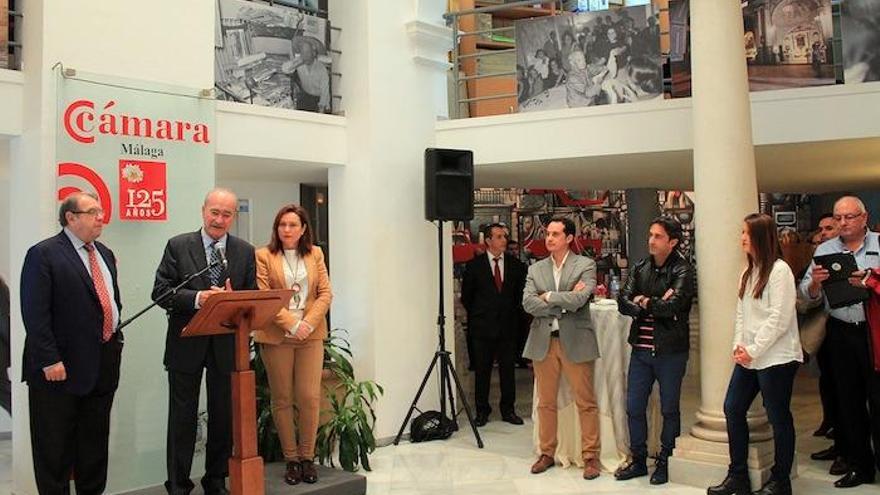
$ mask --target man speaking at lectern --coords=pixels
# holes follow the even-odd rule
[[[227,233],[236,216],[238,200],[234,193],[218,187],[207,194],[202,208],[203,226],[198,231],[181,234],[169,240],[157,271],[152,296],[155,301],[165,292],[181,283],[189,276],[216,262],[215,266],[186,285],[174,295],[160,304],[167,311],[168,323],[164,360],[169,382],[169,414],[166,450],[168,480],[164,483],[168,493],[186,495],[194,488],[190,475],[197,429],[197,418],[202,372],[206,369],[208,428],[205,468],[201,483],[207,495],[228,493],[225,484],[232,447],[231,373],[234,367],[234,334],[192,337],[181,337],[181,332],[202,305],[212,296],[227,290],[256,290],[254,248],[247,242]]]

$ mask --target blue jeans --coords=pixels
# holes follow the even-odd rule
[[[747,460],[749,439],[749,430],[747,422],[747,412],[760,390],[763,397],[763,404],[773,431],[775,452],[774,463],[771,473],[773,479],[784,482],[789,480],[795,451],[795,431],[790,406],[794,379],[799,365],[796,361],[759,370],[748,369],[736,364],[731,377],[724,404],[728,435],[730,460],[729,473],[738,476],[748,476]]]
[[[686,369],[688,357],[688,352],[653,356],[651,351],[634,348],[631,353],[627,381],[627,412],[630,435],[630,448],[634,459],[644,461],[647,457],[647,419],[646,414],[649,398],[655,381],[659,382],[661,409],[663,420],[660,458],[665,460],[671,454],[675,444],[675,440],[680,434],[680,399],[682,382]]]

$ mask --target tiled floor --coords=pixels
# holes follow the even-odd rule
[[[403,443],[378,449],[373,458],[374,472],[366,473],[368,480],[368,494],[373,495],[411,495],[450,494],[459,495],[612,493],[642,495],[646,492],[659,495],[674,494],[705,494],[705,489],[672,484],[656,487],[649,484],[647,477],[618,483],[610,473],[604,473],[598,480],[584,481],[578,468],[563,469],[558,466],[540,475],[529,474],[529,468],[534,459],[531,446],[532,438],[531,421],[518,427],[495,420],[480,430],[486,445],[485,449],[478,449],[469,430],[461,430],[448,440],[417,444]],[[810,436],[821,418],[815,379],[805,372],[798,376],[792,408],[798,432],[798,477],[794,482],[794,492],[801,495],[836,493],[831,483],[837,478],[827,474],[829,463],[809,460],[809,453],[827,447],[831,441]],[[699,403],[699,388],[691,377],[685,385],[686,392],[683,396],[683,431],[689,430]],[[880,485],[875,484],[842,491],[847,494],[880,494]]]
[[[0,440],[0,494],[8,494],[12,493],[12,442],[9,438],[4,440]]]
[[[531,453],[531,422],[516,427],[499,421],[493,421],[480,430],[486,445],[485,449],[478,449],[469,430],[461,430],[448,440],[417,444],[403,443],[378,449],[371,460],[375,471],[368,473],[368,495],[486,495],[608,493],[643,495],[646,491],[654,495],[681,494],[704,494],[706,489],[671,484],[657,487],[649,485],[646,478],[617,483],[609,472],[592,481],[582,480],[580,470],[556,467],[541,475],[530,475],[529,468],[534,459]],[[799,478],[794,482],[795,492],[801,495],[837,493],[830,483],[836,478],[827,474],[828,463],[810,461],[808,454],[829,445],[830,441],[810,436],[820,419],[821,412],[816,391],[816,380],[803,371],[798,377],[792,406],[798,432],[798,458]],[[689,429],[699,402],[699,389],[693,376],[686,380],[682,404],[683,432]],[[0,440],[0,494],[11,493],[11,440]],[[855,495],[880,494],[880,485],[875,484],[838,492]],[[528,389],[529,371],[518,371],[519,389]],[[526,406],[521,406],[520,414],[528,410]]]

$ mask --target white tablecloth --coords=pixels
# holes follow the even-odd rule
[[[605,470],[612,471],[630,455],[626,408],[626,393],[627,373],[631,349],[627,342],[628,334],[632,319],[619,313],[615,300],[603,299],[591,304],[590,309],[601,357],[596,360],[594,370],[594,390],[596,394],[600,415],[601,462]],[[569,385],[562,374],[558,397],[558,444],[555,457],[556,462],[566,467],[572,464],[582,467],[580,431],[577,411]],[[661,420],[656,394],[653,394],[649,406],[649,439],[648,452],[656,452],[658,444],[659,428]],[[532,417],[534,423],[533,440],[536,455],[540,453],[538,438],[537,394],[534,390]]]

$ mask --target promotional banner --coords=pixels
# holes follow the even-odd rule
[[[46,201],[58,201],[77,190],[97,193],[106,224],[99,240],[115,252],[123,306],[120,319],[125,320],[150,303],[155,272],[168,239],[180,233],[196,231],[202,224],[200,211],[205,194],[215,185],[215,101],[199,97],[200,90],[76,72],[76,77],[57,77],[56,151],[57,195]],[[125,336],[120,385],[114,402],[110,439],[109,492],[123,492],[139,486],[157,485],[165,479],[165,447],[168,390],[162,361],[167,323],[163,309],[154,308],[123,330]]]
[[[97,193],[105,215],[105,223],[122,222],[164,222],[172,215],[176,198],[169,191],[169,174],[175,177],[178,193],[190,190],[185,187],[193,171],[214,171],[214,101],[197,98],[197,90],[189,90],[194,96],[186,96],[161,88],[150,88],[147,83],[139,84],[137,89],[92,78],[62,78],[59,90],[59,118],[56,148],[58,167],[59,199],[76,190],[91,190]]]

